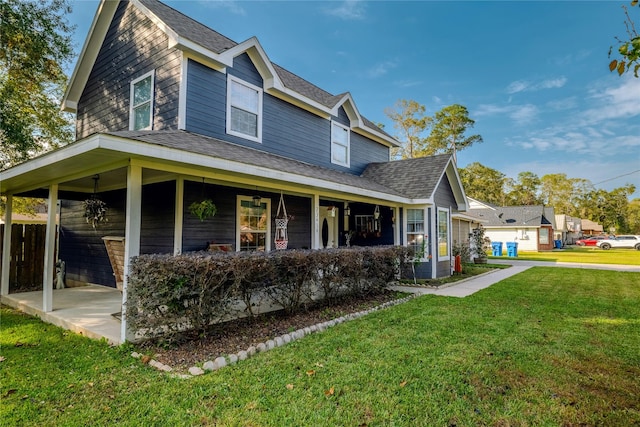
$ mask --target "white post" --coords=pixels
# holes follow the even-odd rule
[[[394,231],[393,229],[394,237],[394,245],[399,246],[401,241],[400,238],[400,233],[399,212],[399,208],[397,207],[393,207],[392,209],[393,221],[393,225]]]
[[[433,279],[437,278],[437,262],[438,256],[437,249],[438,251],[437,238],[438,238],[437,231],[437,208],[434,204],[434,206],[425,208],[428,212],[430,209],[431,213],[430,220],[431,224],[431,228],[429,230],[429,237],[428,242],[430,247],[431,261],[431,276]],[[425,214],[425,218],[429,217]]]
[[[12,207],[13,197],[10,193],[6,195],[4,237],[3,242],[2,269],[2,273],[0,279],[0,295],[4,296],[9,295],[10,265],[11,259],[11,251]]]
[[[125,252],[123,285],[122,296],[121,339],[122,343],[134,337],[128,329],[126,313],[127,289],[130,259],[140,254],[140,237],[141,215],[142,181],[142,169],[139,165],[129,164],[127,171],[126,217],[125,230]]]
[[[176,181],[175,209],[174,228],[174,255],[182,254],[183,221],[184,187],[184,177],[178,177]]]
[[[319,249],[321,244],[320,237],[319,214],[319,194],[312,194],[311,207],[312,214],[311,231],[311,249]]]
[[[56,241],[56,219],[58,196],[58,184],[50,184],[49,189],[48,205],[47,208],[48,212],[46,230],[44,264],[43,281],[43,312],[49,312],[53,311],[53,281],[55,273],[55,258],[54,260]]]

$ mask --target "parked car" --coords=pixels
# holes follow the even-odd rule
[[[580,239],[575,242],[576,245],[583,246],[597,246],[597,243],[604,240],[609,238],[611,236],[599,235],[597,236],[591,236]]]
[[[632,248],[640,250],[640,235],[620,235],[615,237],[599,241],[597,245],[600,249],[607,250],[613,248]]]

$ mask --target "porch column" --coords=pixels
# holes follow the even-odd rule
[[[319,214],[319,194],[313,194],[311,201],[311,213],[312,217],[311,226],[311,249],[320,249],[320,237]]]
[[[130,164],[127,170],[126,218],[125,229],[125,238],[124,271],[122,297],[121,338],[122,342],[132,340],[133,336],[127,325],[126,308],[129,267],[130,259],[140,254],[140,237],[141,215],[142,181],[142,169],[140,165]]]
[[[399,212],[399,208],[397,207],[393,207],[392,210],[392,214],[394,219],[393,223],[394,233],[394,245],[399,246],[401,241],[400,238],[400,233]]]
[[[183,214],[184,194],[184,178],[179,176],[176,180],[175,214],[174,223],[174,255],[178,255],[182,253]]]
[[[428,243],[430,247],[430,252],[428,252],[432,255],[431,262],[431,276],[433,279],[437,278],[437,263],[438,257],[437,248],[438,250],[437,241],[437,208],[435,205],[427,208],[427,213],[429,212],[432,214],[429,216],[425,215],[425,218],[429,217],[431,226],[429,230],[429,234]]]
[[[56,231],[56,219],[58,196],[58,184],[51,184],[49,188],[48,207],[47,205],[48,212],[45,243],[44,267],[43,278],[43,312],[49,312],[53,311],[53,282],[55,267],[55,253]]]
[[[4,221],[5,224],[4,229],[2,260],[2,273],[0,279],[0,295],[4,296],[9,294],[10,267],[11,257],[11,237],[12,221],[11,223],[12,215],[12,204],[13,198],[12,194],[7,194],[6,197],[5,216]]]

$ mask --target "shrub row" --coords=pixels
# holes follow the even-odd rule
[[[204,334],[211,324],[238,316],[238,310],[244,310],[243,315],[255,316],[257,307],[266,303],[293,313],[321,299],[328,304],[338,301],[341,297],[381,292],[410,265],[410,253],[406,247],[384,247],[350,248],[318,250],[291,250],[266,253],[262,252],[214,253],[200,252],[181,255],[142,255],[132,259],[127,289],[127,318],[131,327],[144,337],[151,337],[161,333],[164,339],[177,339],[186,328]]]

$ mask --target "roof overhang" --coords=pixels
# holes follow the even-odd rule
[[[209,177],[228,181],[230,186],[242,182],[253,182],[257,180],[278,187],[296,188],[299,192],[330,194],[343,197],[348,200],[374,200],[399,205],[416,203],[416,201],[398,195],[357,187],[323,179],[201,154],[111,135],[96,134],[89,137],[0,172],[0,194],[18,195],[45,189],[54,184],[58,185],[60,191],[93,192],[93,175],[100,174],[100,191],[126,187],[126,167],[131,164],[138,164],[149,170],[146,182],[170,180],[178,176]]]

